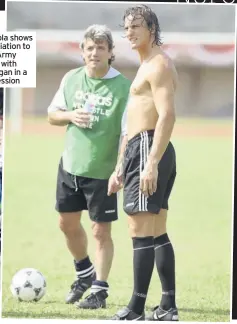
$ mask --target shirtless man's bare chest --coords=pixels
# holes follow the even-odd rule
[[[159,65],[163,65],[165,59],[167,66],[167,68],[170,69],[173,76],[173,82],[175,86],[176,80],[176,72],[174,67],[169,59],[165,56],[158,54],[153,57],[150,61],[146,62],[141,65],[131,86],[130,91],[130,98],[128,108],[128,139],[130,139],[140,132],[151,129],[155,129],[157,121],[159,116],[158,114],[156,105],[159,105],[159,101],[155,103],[154,98],[154,90],[152,88],[154,81],[152,80],[159,78]]]

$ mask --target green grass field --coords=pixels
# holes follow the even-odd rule
[[[113,225],[113,233],[115,248],[115,256],[109,280],[110,290],[107,309],[96,311],[81,311],[65,304],[64,299],[69,287],[75,276],[71,257],[66,248],[63,235],[59,230],[57,214],[54,209],[55,185],[58,161],[63,147],[63,136],[26,134],[22,136],[7,136],[5,148],[4,226],[2,307],[3,317],[36,318],[101,319],[109,317],[129,301],[132,290],[132,246],[128,234],[126,218],[120,203],[120,220]],[[178,136],[173,139],[177,155],[177,179],[170,202],[170,208],[168,224],[169,234],[176,252],[177,302],[181,321],[195,321],[220,322],[229,321],[230,305],[230,279],[232,219],[232,136],[206,137],[190,136]],[[35,304],[19,303],[12,298],[9,288],[12,277],[16,271],[25,267],[36,267],[47,277],[47,293],[41,301]],[[147,302],[147,310],[159,302],[161,289],[156,271],[154,271]],[[89,233],[89,250],[93,260],[94,243],[91,239],[90,223],[86,211],[82,220]]]

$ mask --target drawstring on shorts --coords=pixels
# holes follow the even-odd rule
[[[78,188],[76,176],[77,175],[73,176],[73,180],[75,185],[75,192],[79,191],[78,190]]]

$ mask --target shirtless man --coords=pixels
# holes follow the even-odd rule
[[[166,223],[169,197],[176,177],[176,160],[174,148],[170,141],[171,136],[175,121],[175,111],[174,98],[177,81],[177,74],[173,64],[160,47],[160,29],[158,20],[154,12],[148,7],[144,5],[139,5],[126,10],[123,18],[126,37],[129,41],[133,49],[137,50],[140,58],[140,67],[130,89],[130,100],[128,104],[127,123],[128,144],[124,155],[123,170],[124,200],[124,210],[128,215],[130,234],[133,241],[133,249],[134,287],[132,296],[128,306],[118,312],[112,319],[117,320],[145,320],[144,310],[146,299],[154,265],[156,265],[162,288],[162,297],[158,306],[154,308],[153,312],[146,320],[178,321],[178,313],[175,301],[175,265],[174,250],[167,234]]]

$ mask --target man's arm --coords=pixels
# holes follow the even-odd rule
[[[140,177],[140,189],[146,197],[147,196],[152,195],[157,189],[158,168],[157,167],[167,147],[170,140],[174,125],[175,121],[175,116],[174,95],[175,91],[173,77],[173,70],[164,63],[158,65],[156,71],[150,75],[149,82],[150,84],[154,102],[158,115],[158,120],[156,124],[153,140],[153,143],[144,169]]]
[[[63,126],[67,125],[70,121],[70,112],[67,111],[66,103],[64,95],[64,87],[66,75],[65,75],[62,80],[59,87],[49,107],[48,108],[48,120],[51,125]]]
[[[126,135],[122,137],[121,142],[120,148],[118,156],[117,164],[116,165],[115,170],[110,177],[108,185],[108,196],[109,196],[113,193],[115,193],[119,191],[122,187],[122,179],[123,169],[122,169],[124,154],[127,143],[127,135]]]
[[[69,124],[71,121],[71,112],[66,111],[62,110],[56,110],[58,111],[50,112],[48,114],[48,120],[51,125],[61,126],[65,126]]]
[[[153,97],[154,102],[159,116],[158,119],[155,130],[153,142],[147,162],[153,165],[157,165],[160,161],[169,143],[175,122],[175,106],[174,101],[175,91],[173,73],[172,68],[163,63],[159,68],[158,73],[152,73],[149,80]]]
[[[116,174],[118,174],[122,172],[122,166],[124,155],[128,140],[127,135],[127,105],[126,107],[123,114],[121,122],[121,136],[120,147],[118,155],[117,163],[115,169]]]
[[[122,185],[123,163],[124,155],[128,140],[127,135],[127,106],[123,114],[121,125],[121,139],[117,162],[115,169],[111,176],[109,180],[108,187],[108,193],[109,197],[112,193],[114,193],[118,192],[121,189]]]
[[[121,171],[122,171],[122,167],[124,155],[128,140],[127,135],[123,135],[121,138],[121,142],[119,151],[118,156],[117,163],[115,169],[116,174],[119,175],[120,175]]]
[[[48,108],[48,120],[51,125],[61,126],[65,126],[69,124],[70,123],[72,123],[79,127],[86,128],[88,123],[90,119],[90,114],[81,110],[82,109],[77,109],[70,111],[67,110],[67,106],[66,101],[64,95],[64,89],[65,79],[67,75],[67,73],[62,80],[60,86],[53,99],[49,107]]]

